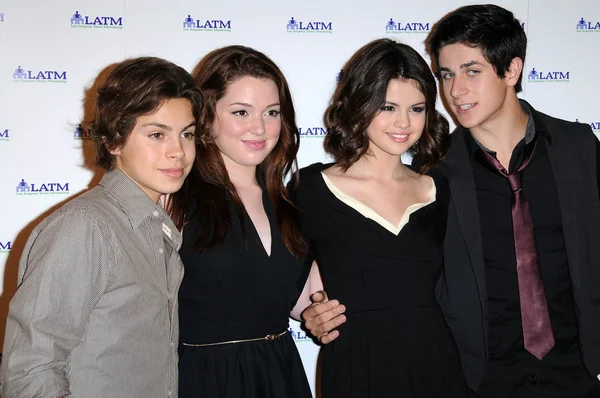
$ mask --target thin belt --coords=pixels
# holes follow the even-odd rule
[[[197,347],[217,346],[221,345],[241,343],[247,342],[260,341],[272,341],[277,339],[282,336],[288,332],[287,329],[282,332],[278,334],[270,334],[263,337],[247,339],[235,340],[220,342],[202,344],[180,343],[184,346]]]

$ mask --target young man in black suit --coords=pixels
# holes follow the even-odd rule
[[[600,397],[600,254],[600,207],[599,184],[600,145],[589,126],[557,119],[541,113],[517,97],[521,85],[527,40],[521,25],[511,12],[494,5],[473,5],[460,8],[448,14],[433,27],[427,41],[446,104],[460,126],[452,134],[453,145],[443,169],[449,181],[452,195],[450,204],[445,245],[445,272],[439,283],[439,301],[459,349],[465,377],[473,397],[545,397],[561,398]],[[327,333],[344,321],[343,306],[333,300],[312,306],[303,313],[308,328],[325,344],[335,338],[339,332]]]

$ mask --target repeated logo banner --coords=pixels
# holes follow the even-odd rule
[[[1,125],[0,128],[0,144],[4,142],[8,142],[10,138],[10,130],[7,128],[3,128]]]
[[[385,27],[385,34],[400,34],[411,33],[428,34],[430,31],[430,22],[414,21],[396,21],[392,18],[390,18]]]
[[[16,186],[16,195],[20,196],[27,195],[25,196],[42,195],[70,195],[69,187],[69,183],[47,182],[40,182],[30,183],[25,181],[25,179],[21,179],[21,180]]]
[[[597,33],[595,32],[600,33],[600,21],[587,21],[582,17],[579,21],[576,26],[576,30],[577,32],[588,33],[592,32]]]
[[[10,241],[4,240],[0,240],[0,253],[8,253],[11,249],[12,242]]]
[[[308,342],[312,341],[312,339],[306,332],[295,325],[291,325],[288,330],[295,342],[299,343]]]
[[[80,11],[75,11],[70,20],[71,26],[73,28],[102,28],[119,29],[123,29],[123,16],[97,16],[83,15],[78,12]]]
[[[13,82],[26,83],[36,82],[39,83],[67,83],[67,71],[63,71],[48,69],[31,69],[33,70],[24,69],[20,64],[12,74],[13,78]]]
[[[528,82],[535,83],[551,83],[555,82],[560,83],[568,83],[570,80],[570,71],[549,71],[537,70],[534,68],[528,73]]]
[[[208,19],[204,20],[192,18],[190,14],[183,21],[183,31],[202,32],[232,32],[232,20]]]
[[[301,139],[306,138],[324,138],[329,131],[329,130],[324,127],[320,126],[315,126],[317,127],[298,127],[299,134]]]
[[[297,20],[293,17],[288,21],[286,29],[288,33],[333,33],[332,23],[331,21],[327,22],[316,20]]]
[[[79,124],[77,128],[73,131],[73,136],[74,140],[83,141],[91,140],[91,128],[86,128]]]

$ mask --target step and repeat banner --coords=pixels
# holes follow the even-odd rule
[[[127,58],[145,55],[167,58],[191,71],[206,52],[225,45],[241,44],[253,47],[267,54],[280,66],[290,83],[301,133],[300,166],[327,159],[321,145],[327,132],[323,125],[323,113],[334,89],[339,71],[351,54],[370,40],[386,36],[411,45],[426,57],[423,42],[433,24],[447,12],[474,1],[442,0],[408,1],[310,0],[287,2],[267,0],[221,2],[181,0],[167,2],[160,0],[58,0],[47,2],[36,0],[0,0],[0,266],[3,281],[0,302],[0,343],[3,339],[8,304],[16,289],[18,261],[27,238],[35,225],[56,208],[99,181],[102,172],[94,168],[89,136],[90,123],[93,118],[93,100],[97,84],[105,78],[111,66]],[[505,0],[496,3],[514,12],[522,23],[529,40],[522,96],[538,110],[560,118],[589,124],[600,135],[600,82],[596,72],[600,63],[600,2],[596,0]],[[293,321],[290,329],[297,343],[313,388],[316,384],[317,358],[319,349]]]

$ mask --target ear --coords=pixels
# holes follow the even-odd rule
[[[121,150],[120,146],[115,148],[110,148],[106,142],[106,137],[103,136],[102,139],[103,143],[105,147],[111,155],[118,156],[121,154]]]
[[[517,83],[522,72],[523,68],[523,62],[521,58],[515,56],[511,61],[507,70],[504,77],[506,81],[509,86],[514,87]]]

